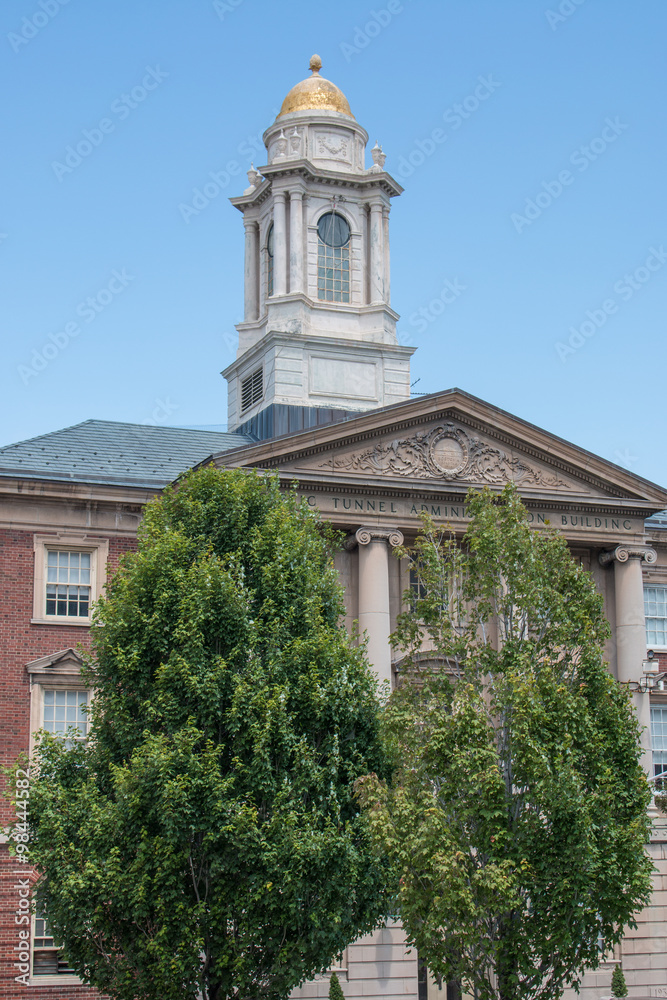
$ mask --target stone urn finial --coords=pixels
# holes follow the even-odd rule
[[[383,151],[376,139],[376,145],[372,148],[371,153],[374,164],[376,166],[383,170],[386,159],[386,155]]]

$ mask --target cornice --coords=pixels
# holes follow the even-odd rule
[[[265,469],[266,473],[277,474],[282,487],[287,489],[294,483],[301,492],[350,496],[387,497],[408,501],[417,498],[424,501],[457,503],[464,504],[468,488],[475,488],[475,484],[445,483],[435,486],[433,481],[379,478],[371,479],[310,479],[307,475],[291,470],[277,470]],[[578,494],[558,495],[520,489],[519,493],[527,507],[557,513],[563,513],[576,508],[614,517],[625,516],[645,519],[655,506],[646,502],[616,500],[608,498]],[[490,487],[492,492],[500,492],[501,487]]]
[[[162,488],[133,487],[121,484],[113,485],[45,479],[37,474],[33,476],[0,476],[0,500],[18,498],[34,500],[78,501],[84,503],[92,502],[114,509],[120,504],[127,508],[136,507],[142,509],[145,504],[162,492]]]
[[[362,174],[328,170],[319,168],[306,159],[298,159],[262,166],[258,171],[266,178],[259,187],[247,195],[230,198],[231,204],[242,212],[247,208],[260,203],[268,196],[273,179],[297,175],[313,182],[318,182],[328,186],[333,185],[340,187],[355,188],[360,190],[378,188],[391,197],[399,196],[404,190],[388,172]]]
[[[577,446],[459,390],[453,390],[366,413],[353,418],[355,429],[348,421],[317,428],[228,452],[219,457],[227,464],[257,464],[274,471],[280,464],[319,455],[336,447],[345,448],[364,443],[381,435],[390,436],[424,424],[446,419],[454,419],[463,425],[490,435],[493,439],[567,474],[612,498],[622,499],[625,503],[645,505],[644,510],[657,511],[667,506],[667,491]],[[628,482],[626,486],[604,475],[606,469],[613,471],[615,479]],[[656,499],[640,495],[643,484]],[[441,400],[448,405],[428,407]]]
[[[369,341],[361,341],[308,334],[292,334],[280,331],[270,330],[229,365],[221,373],[226,380],[239,370],[252,365],[257,358],[265,353],[274,344],[281,346],[299,346],[313,353],[319,351],[348,353],[352,350],[361,357],[366,355],[370,358],[375,358],[379,355],[410,358],[414,352],[415,348]],[[382,307],[382,311],[392,315],[392,311],[387,307]],[[252,445],[245,448],[261,447]]]

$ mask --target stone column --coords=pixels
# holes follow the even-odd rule
[[[384,300],[389,306],[390,302],[390,255],[389,232],[389,207],[385,206],[383,210],[383,243],[384,265]]]
[[[286,192],[279,191],[274,194],[274,208],[273,217],[274,227],[273,236],[274,258],[274,273],[273,288],[274,296],[286,294],[286,267],[287,263],[286,256]]]
[[[603,566],[613,562],[614,570],[616,624],[615,632],[617,671],[619,683],[638,682],[642,680],[642,666],[646,653],[646,637],[642,567],[644,562],[650,565],[657,561],[656,550],[646,546],[618,545],[613,551],[600,554],[599,561]],[[633,700],[639,723],[643,728],[641,739],[643,752],[642,763],[648,775],[652,775],[652,764],[650,718],[650,696],[648,692],[633,691]]]
[[[369,236],[370,246],[370,304],[384,303],[384,265],[383,212],[382,202],[378,200],[370,204]]]
[[[359,561],[359,592],[358,615],[360,631],[368,633],[367,651],[369,660],[377,675],[380,684],[388,680],[391,689],[391,653],[389,637],[391,631],[389,589],[389,548],[403,544],[403,535],[399,530],[362,527],[357,530],[355,537],[359,547],[358,557]]]
[[[290,191],[290,293],[303,292],[304,261],[303,256],[303,192],[300,188]]]
[[[259,315],[259,295],[258,240],[259,236],[257,222],[244,218],[243,222],[245,231],[244,316],[244,322],[256,320]]]

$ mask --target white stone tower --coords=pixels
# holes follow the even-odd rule
[[[377,143],[372,151],[373,165],[365,169],[366,131],[357,123],[341,90],[321,76],[319,55],[310,59],[311,76],[291,89],[275,121],[263,134],[269,164],[248,172],[250,187],[231,202],[242,212],[245,231],[245,307],[243,323],[238,324],[239,344],[236,360],[222,373],[228,382],[228,429],[244,428],[264,438],[343,418],[347,415],[405,400],[410,396],[409,360],[415,348],[399,346],[396,333],[398,314],[391,310],[388,223],[391,199],[403,190],[384,169],[385,156]]]

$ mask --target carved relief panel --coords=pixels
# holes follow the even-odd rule
[[[425,480],[458,481],[470,484],[503,485],[512,481],[518,486],[529,486],[581,492],[579,484],[567,481],[556,472],[539,466],[480,439],[452,422],[448,422],[387,443],[381,442],[352,453],[331,457],[320,463],[319,468],[356,473],[406,477]]]
[[[324,159],[343,162],[350,165],[352,161],[353,137],[336,130],[314,130],[312,141],[312,154],[314,159]]]

